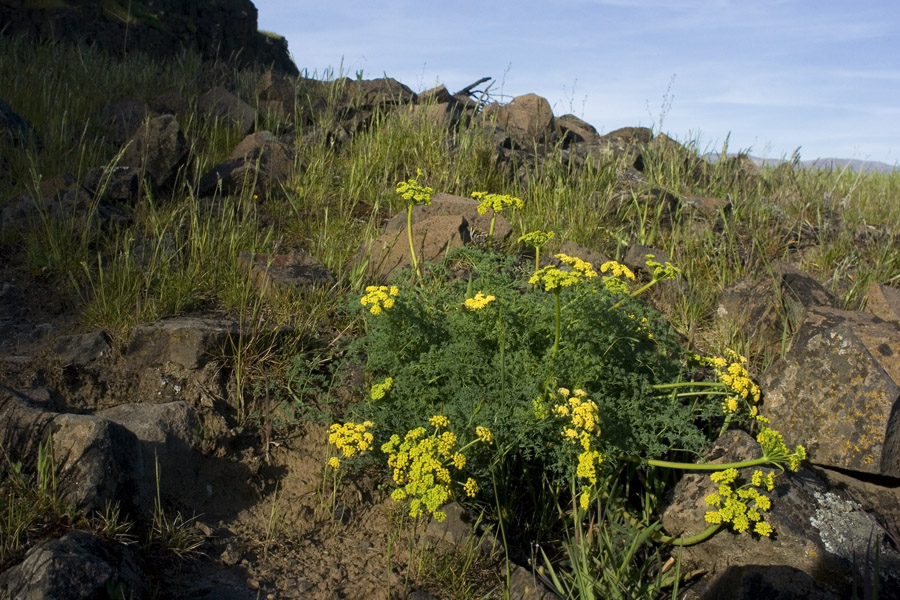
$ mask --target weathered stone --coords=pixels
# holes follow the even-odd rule
[[[729,286],[720,294],[716,313],[718,318],[731,320],[748,339],[756,339],[773,354],[781,354],[782,346],[786,346],[801,325],[809,308],[817,306],[835,307],[838,303],[837,299],[812,277],[791,264],[778,261],[772,264],[771,275],[753,279],[742,279]]]
[[[26,311],[24,293],[16,286],[5,281],[0,288],[0,319],[11,319],[23,317]]]
[[[140,325],[134,330],[126,352],[129,360],[139,365],[150,366],[161,366],[171,362],[189,370],[199,369],[209,362],[223,356],[229,337],[235,338],[240,335],[237,327],[232,322],[196,317],[177,317],[160,321]]]
[[[900,321],[900,290],[881,284],[877,282],[873,282],[869,288],[866,297],[866,311],[886,321]]]
[[[392,78],[381,78],[370,80],[349,80],[344,87],[343,103],[353,106],[370,108],[392,106],[416,102],[417,97],[415,93],[405,85]]]
[[[534,94],[528,94],[514,98],[509,104],[501,106],[497,109],[497,124],[506,128],[514,143],[529,149],[534,147],[535,143],[543,143],[552,142],[555,135],[553,124],[553,114],[550,104],[546,99]]]
[[[110,349],[108,336],[102,330],[83,334],[63,336],[58,338],[52,352],[58,361],[65,366],[71,365],[78,367],[85,366],[109,353]]]
[[[651,269],[647,267],[646,263],[649,259],[648,256],[652,255],[654,261],[663,264],[670,261],[666,253],[658,249],[638,244],[632,244],[629,248],[622,262],[626,266],[636,274],[641,273],[645,274],[648,278],[652,278],[653,273]]]
[[[413,242],[418,263],[439,261],[451,248],[463,245],[468,233],[468,224],[465,218],[459,215],[435,216],[423,219],[413,226]],[[406,229],[396,231],[388,231],[380,236],[372,243],[367,270],[371,277],[383,277],[395,270],[411,265],[409,244]]]
[[[268,131],[253,133],[244,138],[233,151],[226,162],[219,164],[201,178],[198,192],[202,195],[207,195],[219,189],[226,194],[235,193],[245,190],[253,190],[262,193],[269,193],[288,178],[294,167],[293,151]]]
[[[17,147],[34,147],[39,153],[42,149],[42,144],[39,136],[32,124],[14,112],[10,106],[0,97],[0,137]]]
[[[255,88],[255,95],[261,106],[265,105],[270,112],[283,119],[293,118],[295,109],[295,94],[294,89],[288,81],[279,74],[272,71],[268,71],[262,75]]]
[[[0,574],[0,597],[22,600],[92,600],[111,597],[132,598],[144,598],[150,592],[142,574],[130,552],[124,545],[105,542],[87,532],[73,531],[58,539],[45,542],[31,549],[20,564]]]
[[[415,225],[423,220],[437,216],[460,216],[465,219],[467,232],[463,234],[465,243],[470,242],[472,231],[486,233],[490,230],[491,213],[480,214],[477,209],[479,202],[471,198],[466,198],[444,193],[436,193],[429,205],[419,204],[413,207],[412,218],[415,234]],[[407,215],[406,211],[400,211],[384,225],[384,232],[388,233],[406,230]],[[511,226],[502,214],[497,215],[494,227],[494,238],[501,240],[506,238],[511,232]]]
[[[442,84],[418,94],[418,103],[423,104],[429,103],[438,104],[449,103],[453,101],[453,96],[448,91],[444,85]]]
[[[100,124],[104,131],[108,140],[113,144],[121,146],[148,120],[159,115],[150,110],[146,103],[132,99],[124,98],[112,102],[104,106],[100,112]]]
[[[65,500],[86,511],[102,511],[108,503],[116,502],[123,484],[138,454],[137,441],[131,433],[121,426],[96,416],[53,413],[38,407],[24,394],[0,387],[0,443],[28,466],[33,467],[38,455],[38,446],[52,436],[52,447],[60,493]]]
[[[190,504],[199,495],[205,495],[206,491],[196,484],[205,462],[203,455],[199,451],[199,440],[196,433],[199,427],[199,421],[195,410],[182,400],[163,404],[125,404],[98,412],[96,416],[118,424],[130,431],[137,438],[139,451],[136,460],[128,474],[129,478],[137,487],[133,503],[140,506],[146,518],[152,516],[157,490],[163,497],[176,498],[181,502]],[[160,477],[157,481],[157,466]]]
[[[832,496],[823,482],[807,469],[781,475],[774,490],[763,493],[771,499],[772,507],[764,518],[776,531],[770,539],[722,530],[702,543],[683,548],[681,572],[702,568],[709,576],[691,591],[690,598],[712,599],[726,597],[748,600],[761,597],[753,594],[761,590],[784,590],[782,598],[849,598],[855,568],[857,578],[862,576],[866,545],[871,541],[882,546],[882,576],[884,585],[895,586],[900,555],[871,535],[873,524],[857,507],[849,510]],[[710,508],[705,501],[706,496],[718,490],[707,474],[690,473],[683,476],[672,492],[661,519],[666,534],[678,536],[696,534],[708,527],[704,515]],[[729,431],[712,446],[704,458],[704,463],[724,463],[755,458],[761,455],[759,445],[743,431]],[[737,587],[722,596],[728,584]]]
[[[721,214],[730,210],[732,207],[731,201],[725,198],[705,196],[687,196],[680,199],[682,208],[692,213],[698,213],[707,218],[716,218]]]
[[[95,197],[99,197],[107,200],[132,204],[137,200],[141,190],[141,171],[138,167],[122,166],[113,167],[97,167],[89,169],[85,177],[85,187],[93,193]]]
[[[590,263],[598,273],[601,266],[609,260],[605,255],[568,240],[559,247],[559,252],[571,256],[577,257]]]
[[[240,262],[244,268],[249,268],[258,286],[264,291],[272,287],[280,287],[300,289],[315,285],[329,285],[334,282],[334,278],[326,268],[304,252],[296,251],[291,253],[274,255],[241,253],[239,257]]]
[[[243,135],[248,135],[253,128],[256,118],[256,110],[251,106],[233,94],[223,87],[216,87],[198,97],[197,102],[198,109],[205,115],[207,119],[225,121],[236,126]]]
[[[159,114],[181,115],[187,113],[191,108],[180,92],[176,90],[172,89],[163,92],[152,99],[149,103],[151,110]]]
[[[807,448],[810,462],[819,465],[900,478],[900,389],[897,384],[900,379],[900,323],[884,321],[868,314],[817,307],[809,310],[789,352],[766,372],[759,382],[765,398],[766,413],[790,445],[803,443]]]
[[[510,569],[508,597],[511,600],[555,600],[558,596],[546,588],[539,577],[531,570],[515,564],[512,564]]]
[[[577,142],[596,142],[600,140],[600,136],[594,127],[585,121],[571,114],[567,114],[555,118],[555,125],[560,130],[564,146]]]
[[[155,187],[164,187],[170,183],[178,170],[185,162],[188,152],[188,143],[181,131],[177,119],[171,115],[164,115],[152,119],[138,129],[126,143],[119,165],[140,168]]]

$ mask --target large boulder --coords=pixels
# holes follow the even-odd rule
[[[0,597],[24,600],[94,600],[102,598],[146,598],[149,589],[137,564],[127,547],[121,544],[105,542],[93,535],[85,532],[73,531],[58,539],[42,543],[32,548],[26,555],[22,563],[0,574]]]
[[[769,369],[760,380],[766,411],[776,429],[782,432],[790,445],[803,443],[807,448],[810,462],[817,465],[869,474],[900,477],[900,328],[900,323],[886,321],[865,313],[818,307],[809,310],[789,352]]]
[[[197,51],[204,60],[229,60],[239,67],[254,65],[264,66],[289,75],[297,75],[299,71],[290,58],[286,40],[279,35],[258,31],[258,12],[251,0],[135,0],[131,2],[108,2],[101,0],[86,0],[78,2],[0,2],[0,23],[4,24],[4,35],[21,35],[42,40],[49,39],[75,43],[85,43],[119,55],[139,52],[159,59],[170,58],[185,50]]]
[[[509,103],[498,108],[496,114],[496,120],[497,124],[507,129],[513,143],[526,149],[533,148],[535,144],[540,144],[554,141],[556,133],[552,109],[548,101],[544,98],[535,94],[526,94],[515,98]]]
[[[177,119],[171,115],[164,115],[149,120],[136,131],[126,143],[119,166],[139,168],[155,187],[165,187],[171,183],[180,167],[184,166],[189,150],[188,143],[180,129]]]
[[[281,141],[268,131],[261,131],[245,137],[232,152],[226,161],[216,166],[201,178],[198,191],[202,197],[218,190],[225,194],[238,193],[245,190],[249,193],[253,191],[265,194],[270,193],[289,178],[294,169],[294,153],[291,147]]]
[[[884,597],[898,598],[900,555],[881,539],[880,532],[858,505],[829,490],[825,483],[809,469],[801,468],[799,472],[781,475],[774,490],[760,492],[771,499],[771,508],[764,518],[776,530],[770,538],[723,529],[699,544],[679,550],[682,571],[703,570],[707,576],[689,591],[684,598],[710,600],[725,598],[756,600],[761,597],[835,600],[851,597],[854,579],[861,580],[872,565],[865,565],[867,547],[872,555],[880,551],[882,587],[893,591]],[[710,510],[704,499],[719,488],[706,473],[686,473],[680,480],[669,497],[661,522],[667,534],[677,536],[698,534],[708,526],[703,515]],[[741,431],[729,431],[708,450],[702,462],[719,463],[747,460],[762,455],[759,446],[752,437]]]

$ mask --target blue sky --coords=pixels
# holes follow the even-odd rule
[[[451,1],[253,0],[259,12],[259,28],[285,35],[297,67],[319,77],[329,67],[353,77],[361,69],[365,78],[392,76],[418,92],[443,82],[452,93],[486,75],[497,80],[490,92],[505,99],[530,92],[548,98],[556,115],[571,113],[592,123],[602,134],[623,126],[646,125],[682,141],[698,140],[701,150],[718,151],[730,132],[729,151],[750,149],[755,156],[788,157],[799,145],[802,160],[832,157],[900,163],[900,0],[516,0]]]

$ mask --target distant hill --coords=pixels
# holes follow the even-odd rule
[[[883,162],[854,159],[828,158],[819,158],[812,160],[799,161],[799,166],[804,169],[811,169],[830,170],[846,168],[851,171],[863,171],[869,173],[888,173],[894,171],[900,171],[900,165],[896,164],[892,165]],[[749,158],[760,167],[765,166],[775,167],[791,160],[787,159],[761,158],[750,155]],[[706,153],[705,158],[709,161],[715,163],[721,156],[717,153]],[[738,156],[730,153],[726,156]]]

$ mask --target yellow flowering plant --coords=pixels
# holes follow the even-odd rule
[[[471,194],[472,198],[480,201],[477,210],[482,215],[486,214],[489,209],[492,211],[492,215],[488,234],[488,238],[493,238],[496,216],[499,213],[506,207],[514,206],[520,209],[524,207],[523,201],[519,198],[508,195],[498,194],[476,191]]]
[[[535,248],[535,265],[534,269],[535,273],[540,269],[540,250],[545,244],[554,238],[555,234],[553,231],[546,232],[544,231],[536,230],[527,233],[518,238],[517,243],[523,243],[531,246]]]
[[[419,179],[424,175],[422,169],[417,169],[416,176],[405,181],[398,182],[395,191],[407,202],[407,227],[410,255],[410,262],[417,277],[421,278],[421,273],[418,262],[416,257],[412,232],[412,215],[413,207],[418,204],[430,205],[434,190],[430,187],[419,184]]]
[[[468,476],[463,482],[458,475],[465,469],[467,462],[466,451],[475,444],[493,444],[493,435],[488,428],[482,426],[476,427],[476,437],[466,445],[460,447],[457,435],[450,430],[450,421],[445,415],[435,415],[428,420],[432,432],[421,426],[408,431],[402,438],[396,433],[380,448],[388,456],[387,463],[392,470],[392,481],[396,486],[390,496],[395,501],[408,504],[410,516],[414,518],[430,513],[437,521],[443,521],[447,515],[439,509],[454,497],[454,485],[458,486],[466,497],[475,497],[479,488],[474,478]]]
[[[368,308],[370,313],[374,315],[379,315],[385,310],[392,308],[395,303],[395,299],[399,294],[399,288],[395,285],[389,286],[370,286],[365,287],[365,292],[360,301],[361,305]]]

